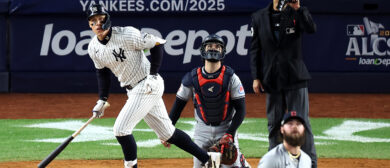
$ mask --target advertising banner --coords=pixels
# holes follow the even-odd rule
[[[6,68],[7,62],[6,52],[7,48],[6,37],[6,22],[5,17],[0,15],[0,72],[3,72],[7,70]]]
[[[90,71],[95,70],[87,53],[88,43],[94,34],[89,28],[85,16],[81,17],[38,17],[34,16],[24,17],[14,16],[10,18],[11,66],[11,71]],[[112,17],[112,25],[131,26],[164,38],[168,41],[164,46],[165,52],[161,71],[187,71],[201,64],[199,50],[202,39],[211,33],[215,33],[223,37],[226,43],[227,56],[226,57],[226,64],[231,64],[236,69],[240,71],[249,71],[249,57],[247,56],[250,43],[250,16],[210,17],[179,17],[175,18],[165,17],[139,17],[135,18],[127,17]],[[30,31],[25,31],[26,27],[27,24]]]
[[[7,13],[8,13],[9,4],[9,0],[0,0],[0,14]]]
[[[390,1],[386,0],[336,0],[332,1],[316,0],[300,0],[302,4],[303,4],[308,7],[313,13],[330,14],[349,14],[347,15],[355,14],[359,15],[360,14],[379,14],[377,13],[385,14],[383,13],[389,14],[390,12],[389,7],[390,9]]]
[[[306,36],[303,48],[306,64],[311,72],[390,72],[390,24],[389,15],[314,15],[318,30],[315,34]]]
[[[164,47],[164,56],[160,72],[166,81],[166,91],[173,92],[177,90],[181,77],[193,68],[201,65],[199,48],[203,38],[212,33],[222,36],[226,43],[227,54],[224,64],[231,66],[240,77],[247,91],[251,90],[252,80],[250,76],[249,59],[249,50],[251,38],[251,13],[266,6],[270,1],[256,0],[242,0],[238,1],[218,0],[71,0],[67,1],[59,0],[11,0],[9,4],[9,15],[0,17],[0,30],[9,27],[9,53],[5,49],[6,43],[4,35],[0,34],[0,71],[8,68],[6,62],[9,57],[9,70],[12,74],[12,91],[44,91],[49,87],[54,91],[61,91],[78,89],[85,91],[86,86],[83,80],[90,79],[93,74],[94,66],[87,53],[88,43],[94,35],[88,26],[85,12],[91,4],[102,3],[110,13],[113,26],[132,26],[142,31],[151,33],[168,40]],[[319,90],[323,89],[324,81],[337,81],[337,85],[331,88],[330,91],[338,89],[348,91],[349,85],[348,81],[357,81],[366,78],[360,75],[375,77],[370,81],[380,81],[390,70],[390,22],[388,13],[376,13],[384,10],[381,5],[374,9],[375,3],[364,7],[365,12],[348,14],[338,12],[339,8],[329,13],[320,10],[319,5],[311,4],[314,10],[312,16],[317,25],[317,32],[311,35],[303,34],[303,54],[305,63],[313,77],[314,88]],[[77,77],[73,85],[67,85],[59,80],[53,83],[53,77],[67,81]],[[36,90],[32,84],[30,89],[25,86],[26,80],[36,83],[40,88]],[[0,0],[0,12],[4,3]],[[372,86],[363,82],[363,86]],[[352,4],[356,9],[356,2]],[[359,88],[353,91],[359,92]],[[370,88],[380,88],[374,86]],[[346,75],[351,73],[355,75]]]
[[[7,50],[6,33],[6,21],[5,16],[1,15],[1,14],[5,8],[3,8],[3,1],[0,1],[0,92],[8,92],[9,88],[9,75],[7,67],[7,55],[6,57]]]
[[[386,16],[333,16],[313,15],[319,31],[312,35],[305,34],[303,48],[305,61],[310,71],[317,72],[388,72],[390,63],[390,23]],[[93,35],[87,24],[85,17],[37,17],[33,16],[25,17],[13,16],[11,20],[10,40],[11,44],[11,71],[89,71],[94,68],[87,54],[87,46]],[[200,17],[192,16],[172,18],[168,17],[122,17],[112,18],[113,24],[123,26],[129,25],[164,38],[168,41],[164,46],[165,54],[161,71],[188,71],[192,67],[199,65],[199,49],[202,38],[211,33],[216,33],[222,36],[227,43],[227,53],[226,64],[230,64],[239,71],[249,71],[248,63],[249,63],[248,53],[251,37],[249,16],[238,15],[227,17],[218,16],[210,17]],[[25,31],[25,25],[29,25],[31,31]]]
[[[220,13],[243,12],[254,11],[269,3],[271,1],[257,0],[239,0],[241,1],[233,0],[65,0],[12,0],[10,6],[10,13],[14,15],[17,14],[43,14],[54,13],[71,14],[69,13],[78,14],[86,10],[91,5],[98,3],[106,7],[107,10],[113,13],[140,13],[144,14],[163,13],[185,13],[189,12],[194,13],[200,13],[207,12]]]

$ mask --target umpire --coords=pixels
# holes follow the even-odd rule
[[[302,59],[301,43],[301,39],[303,32],[312,33],[316,32],[316,26],[307,8],[300,6],[299,0],[273,0],[266,8],[259,10],[252,14],[252,32],[253,34],[250,51],[251,63],[251,69],[253,80],[253,88],[255,93],[263,92],[267,93],[266,103],[269,137],[269,150],[281,143],[278,137],[280,133],[280,123],[285,112],[288,111],[295,111],[301,113],[307,125],[305,143],[301,149],[310,156],[313,162],[312,167],[317,168],[317,159],[313,136],[309,120],[309,104],[307,82],[311,77]]]

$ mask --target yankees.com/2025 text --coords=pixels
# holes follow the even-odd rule
[[[224,11],[226,6],[225,5],[225,0],[153,0],[149,1],[143,0],[122,0],[118,1],[106,0],[80,0],[80,4],[84,12],[90,6],[94,4],[98,3],[105,7],[107,11],[114,12],[199,12],[220,11]]]
[[[178,1],[172,0],[174,1],[164,0],[159,1],[157,0],[153,0],[150,4],[150,9],[153,11],[204,11],[223,11],[225,8],[224,0],[176,0]]]

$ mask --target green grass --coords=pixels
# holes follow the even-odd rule
[[[315,137],[317,153],[319,157],[333,158],[361,158],[384,159],[390,159],[390,119],[343,119],[321,118],[311,118],[311,124]],[[41,160],[54,150],[60,143],[37,142],[33,140],[43,139],[64,138],[69,137],[77,128],[69,130],[50,128],[24,127],[28,125],[57,122],[76,121],[83,123],[88,119],[22,119],[18,120],[0,119],[0,161],[14,161]],[[122,159],[123,156],[120,147],[111,131],[115,120],[114,118],[95,119],[56,159]],[[240,148],[246,157],[260,157],[266,153],[268,148],[267,135],[267,123],[266,119],[260,118],[247,118],[239,129],[239,134]],[[138,146],[138,158],[188,158],[192,156],[174,146],[168,149],[159,144],[153,147],[146,147]],[[373,129],[367,130],[356,131],[351,134],[356,139],[354,140],[332,138],[325,132],[331,128],[339,126],[347,121],[357,122],[361,122],[347,130],[361,129],[368,128],[369,123],[378,123],[384,125]],[[153,131],[144,130],[150,128],[143,121],[137,125],[136,129],[133,133],[138,144],[146,143],[149,140],[157,141],[157,137]],[[176,126],[181,129],[187,131],[192,130],[193,126],[184,121],[195,121],[191,118],[181,118]],[[106,137],[102,140],[81,142],[74,142],[84,138],[95,138],[98,137]],[[364,142],[358,142],[366,138],[373,139],[376,141]],[[264,140],[251,140],[244,136],[249,136],[253,138],[261,138]],[[95,134],[91,134],[88,130],[96,127]],[[71,125],[66,125],[66,127],[71,127]],[[375,142],[377,141],[386,141],[384,142]]]

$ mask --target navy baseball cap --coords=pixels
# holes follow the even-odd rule
[[[283,121],[282,119],[281,125],[283,125],[292,119],[298,119],[304,126],[305,124],[305,122],[303,118],[295,111],[288,111],[288,112],[284,114]]]

